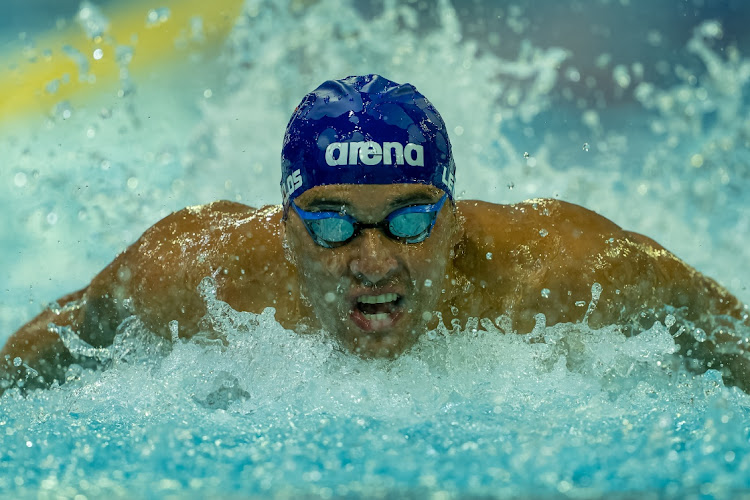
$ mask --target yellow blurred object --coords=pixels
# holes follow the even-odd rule
[[[158,63],[160,70],[185,61],[192,54],[206,54],[218,49],[233,26],[242,9],[243,0],[159,0],[159,2],[139,0],[99,7],[86,3],[82,4],[76,19],[65,23],[64,27],[34,37],[33,48],[27,47],[14,53],[0,55],[0,122],[24,115],[47,115],[58,102],[67,100],[73,105],[86,99],[94,92],[113,91],[120,80],[123,68],[137,82],[138,77],[154,70]]]

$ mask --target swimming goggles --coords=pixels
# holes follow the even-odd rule
[[[370,224],[361,222],[347,214],[334,211],[327,211],[313,212],[303,210],[292,201],[291,205],[300,217],[313,240],[319,245],[326,248],[335,248],[346,244],[358,236],[363,229],[374,228],[382,230],[386,236],[397,241],[410,244],[422,242],[429,236],[434,225],[438,214],[447,198],[447,192],[436,203],[403,207],[392,212],[382,221]]]

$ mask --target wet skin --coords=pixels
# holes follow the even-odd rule
[[[170,339],[169,321],[178,320],[180,337],[189,337],[211,325],[200,323],[207,309],[197,289],[203,277],[214,277],[218,297],[237,310],[257,313],[274,306],[277,320],[285,327],[302,332],[325,329],[345,347],[365,357],[398,355],[415,343],[421,333],[437,325],[439,316],[448,325],[456,319],[507,317],[506,331],[528,332],[533,328],[536,313],[544,313],[548,325],[582,320],[595,282],[603,288],[597,307],[588,320],[592,327],[615,323],[627,327],[641,320],[654,322],[653,311],[668,305],[681,309],[681,317],[709,331],[716,329],[715,318],[722,314],[748,324],[748,309],[716,282],[700,274],[649,238],[623,230],[607,219],[581,207],[556,200],[533,200],[509,206],[476,201],[460,201],[443,205],[430,237],[418,244],[404,244],[390,239],[378,229],[367,229],[349,244],[331,250],[316,245],[293,210],[285,222],[279,205],[257,209],[227,201],[181,210],[158,222],[91,281],[91,285],[58,301],[59,305],[79,304],[64,311],[46,310],[10,337],[0,354],[6,379],[22,377],[24,369],[10,365],[17,355],[49,381],[60,377],[72,359],[57,335],[46,328],[49,323],[70,326],[93,346],[108,345],[121,321],[134,313],[151,330]],[[308,210],[341,209],[365,223],[376,223],[401,206],[436,202],[443,192],[429,185],[318,186],[297,197],[298,206]],[[712,368],[731,368],[727,381],[747,388],[750,377],[745,359],[734,355],[718,356],[711,341],[696,344],[688,334],[677,337],[684,351]],[[735,342],[719,325],[718,339]]]
[[[295,262],[298,273],[301,295],[310,305],[323,328],[337,337],[348,348],[364,355],[387,356],[399,353],[414,343],[420,334],[433,325],[432,312],[444,309],[452,294],[442,292],[451,287],[449,281],[454,278],[451,263],[462,234],[453,207],[449,203],[443,205],[430,236],[420,243],[406,244],[389,238],[379,229],[367,229],[348,244],[335,248],[325,248],[314,243],[297,214],[292,210],[288,221],[284,226],[290,259]],[[436,203],[444,192],[431,186],[405,184],[394,186],[320,186],[303,193],[296,202],[304,210],[342,210],[363,223],[378,223],[393,211],[406,206]]]

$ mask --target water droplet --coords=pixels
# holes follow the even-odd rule
[[[87,81],[88,77],[89,67],[89,59],[85,55],[75,48],[69,45],[64,45],[62,49],[65,54],[75,63],[78,69],[79,77],[79,81]]]
[[[78,12],[77,19],[78,22],[88,38],[93,40],[103,35],[109,27],[109,21],[98,7],[89,2],[83,2]]]
[[[696,328],[693,332],[693,337],[699,342],[704,342],[707,340],[707,336],[706,332],[702,329],[700,328]]]
[[[549,234],[547,230],[543,228],[543,229],[540,230],[539,233],[541,237],[545,237]]]
[[[524,152],[523,157],[527,159],[531,156],[530,155],[528,152]]]
[[[670,327],[671,327],[675,324],[676,320],[675,316],[671,315],[673,314],[668,314],[665,319],[665,326],[669,328]]]
[[[171,338],[172,342],[177,343],[179,340],[179,324],[177,320],[171,320],[168,324],[171,336]]]
[[[327,292],[324,297],[325,301],[329,303],[331,303],[335,301],[336,297],[334,293],[332,292]]]
[[[590,147],[588,142],[584,143],[582,149],[584,150],[582,151],[588,152]]]
[[[135,177],[131,177],[127,180],[127,184],[128,188],[133,189],[133,190],[137,188],[138,184],[138,179]]]
[[[60,80],[58,79],[54,79],[46,84],[45,89],[46,92],[50,94],[54,94],[59,90],[60,84]]]
[[[165,22],[169,19],[170,13],[170,9],[165,7],[154,9],[149,10],[147,15],[146,26],[151,27],[156,26]]]
[[[203,93],[204,98],[211,98],[213,94],[211,89],[206,89]]]
[[[424,284],[424,286],[428,288],[432,286],[432,280],[428,279],[425,279]]]
[[[46,218],[47,222],[51,225],[55,225],[58,220],[58,215],[54,212],[49,212]]]
[[[22,172],[17,172],[14,178],[14,182],[17,187],[21,187],[25,186],[27,182],[27,178],[26,174]]]
[[[99,60],[102,59],[103,55],[103,50],[99,48],[96,48],[93,53],[93,57],[95,60]]]
[[[541,296],[546,299],[550,297],[551,291],[547,288],[545,288],[541,290]]]
[[[19,357],[15,357],[13,360],[13,365],[17,367],[21,366],[22,362],[22,359]]]
[[[603,288],[601,284],[597,282],[596,282],[592,285],[591,289],[592,295],[592,301],[598,301],[601,295]]]
[[[428,321],[432,319],[432,313],[428,311],[426,311],[422,313],[422,318],[424,321]]]
[[[190,20],[190,36],[192,40],[197,41],[203,41],[204,37],[204,26],[203,19],[199,16],[193,16]]]
[[[118,45],[115,50],[115,57],[118,63],[122,65],[126,65],[130,63],[132,59],[134,51],[132,46],[125,45]]]
[[[487,252],[486,257],[487,260],[492,260],[492,258],[493,254],[491,252]]]
[[[723,34],[723,30],[722,25],[717,21],[714,20],[705,22],[699,27],[700,33],[704,36],[708,38],[714,38],[718,39],[722,38]]]

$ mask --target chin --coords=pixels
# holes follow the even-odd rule
[[[375,334],[363,332],[349,332],[343,340],[344,345],[352,352],[363,358],[376,358],[391,359],[397,357],[410,348],[416,342],[416,337],[412,338],[406,338],[406,332],[399,331],[386,334]]]

